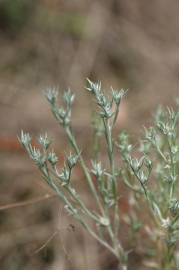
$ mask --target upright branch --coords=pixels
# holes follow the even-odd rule
[[[101,107],[100,116],[102,118],[103,122],[110,166],[110,170],[103,169],[100,161],[93,161],[91,172],[87,166],[74,134],[71,124],[72,106],[75,97],[69,88],[63,95],[63,105],[58,105],[58,91],[55,89],[48,89],[46,92],[46,97],[50,105],[52,113],[60,125],[64,128],[70,145],[72,146],[73,153],[68,154],[61,170],[58,167],[58,158],[55,152],[51,148],[51,141],[46,134],[40,136],[38,140],[40,147],[38,148],[33,146],[31,138],[29,134],[22,131],[19,139],[20,141],[27,151],[30,157],[36,164],[40,170],[44,179],[55,191],[64,204],[67,211],[96,239],[117,257],[122,268],[123,269],[127,269],[127,257],[118,238],[119,224],[119,214],[117,188],[117,178],[114,157],[114,142],[112,133],[118,115],[120,102],[124,94],[123,90],[117,92],[113,90],[112,100],[109,102],[100,89],[100,84],[94,84],[90,81],[88,81],[91,86],[95,85],[97,102],[100,107]],[[72,181],[72,171],[78,162],[81,166],[86,180],[92,195],[96,201],[98,207],[100,211],[99,213],[94,210],[91,210],[85,203],[76,189]],[[97,189],[93,181],[92,175],[95,175],[98,182],[98,187]],[[114,209],[114,220],[111,219],[110,209]],[[96,225],[96,229],[88,224],[90,220]],[[109,236],[110,240],[106,238],[106,232]],[[112,107],[114,103],[116,107],[115,106],[114,112]],[[94,87],[90,90],[93,91]]]
[[[94,83],[88,79],[87,89],[94,98],[98,108],[97,113],[98,120],[95,130],[97,136],[104,136],[108,166],[105,166],[100,152],[100,148],[95,145],[95,158],[91,162],[90,169],[87,165],[77,141],[71,124],[72,106],[75,97],[69,88],[64,94],[62,100],[63,104],[58,104],[58,92],[55,88],[47,90],[46,97],[50,105],[52,113],[65,132],[71,149],[70,153],[66,155],[65,161],[61,164],[57,155],[51,146],[52,142],[46,134],[39,136],[38,143],[34,146],[30,135],[22,131],[19,139],[30,157],[38,167],[44,180],[55,192],[64,205],[67,212],[75,218],[90,235],[111,252],[118,260],[119,269],[127,270],[128,260],[128,252],[124,249],[120,237],[123,228],[121,220],[128,224],[127,234],[132,236],[133,241],[142,227],[149,236],[151,246],[149,251],[145,248],[146,258],[153,247],[156,253],[155,260],[152,256],[147,264],[161,270],[173,270],[178,269],[176,256],[177,242],[179,235],[179,200],[178,185],[179,163],[179,146],[178,129],[179,111],[171,108],[164,109],[160,107],[156,114],[153,126],[144,129],[144,136],[137,144],[131,145],[129,135],[123,131],[119,134],[119,140],[114,139],[114,130],[118,117],[121,101],[127,91],[112,89],[108,96],[103,89],[100,82]],[[73,170],[77,164],[81,165],[90,195],[96,204],[95,210],[87,204],[73,181]],[[128,189],[130,210],[124,214],[120,210],[120,198],[123,194],[119,190],[119,179]],[[140,212],[145,208],[150,217],[148,224],[142,225]],[[118,149],[122,162],[118,162],[116,149]]]

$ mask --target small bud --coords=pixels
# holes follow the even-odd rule
[[[70,122],[71,118],[71,111],[69,110],[64,110],[64,108],[62,107],[58,109],[57,112],[58,117],[60,124],[62,124],[64,126],[68,126]]]
[[[170,219],[168,216],[166,219],[162,219],[162,223],[161,226],[167,229],[168,228],[169,228],[171,224]]]
[[[152,168],[152,162],[149,158],[145,157],[144,162],[146,166],[149,170],[150,172]]]
[[[47,158],[48,160],[52,165],[52,166],[56,165],[57,161],[58,163],[58,158],[55,153],[55,151],[54,153],[53,151],[49,153]]]
[[[140,170],[143,165],[143,163],[145,158],[143,155],[139,160],[136,158],[129,157],[128,160],[128,161],[130,165],[133,169],[133,170],[137,172],[138,171]]]
[[[61,107],[61,108],[58,109],[58,114],[62,121],[65,119],[66,115],[67,114],[65,110]]]
[[[79,155],[72,155],[70,152],[70,155],[67,159],[67,163],[69,168],[71,169],[76,165],[79,158]]]
[[[102,168],[101,162],[92,161],[92,165],[93,169],[90,171],[98,178],[99,178],[104,174],[105,170],[103,169]]]
[[[96,95],[97,93],[98,95],[101,91],[101,82],[98,82],[94,83],[89,79],[87,79],[87,81],[89,85],[86,89]]]
[[[140,178],[141,183],[145,184],[147,182],[148,178],[146,174],[142,171],[139,171],[138,174],[139,180]]]
[[[70,178],[70,171],[65,167],[64,167],[60,175],[59,176],[59,177],[62,181],[63,182],[62,185],[66,185],[69,184]]]
[[[110,224],[110,222],[108,218],[106,217],[100,217],[100,225],[105,226],[109,226]]]
[[[34,147],[31,152],[31,157],[38,166],[40,167],[44,166],[44,165],[46,161],[46,160],[45,156],[43,156],[39,149],[38,149]]]
[[[54,105],[57,99],[58,93],[58,91],[54,88],[50,89],[47,89],[45,93],[45,95],[48,101],[53,105]]]
[[[119,105],[121,101],[125,94],[126,94],[127,90],[126,91],[123,89],[117,91],[113,90],[113,89],[112,87],[112,92],[113,98],[117,106],[118,105]]]
[[[67,92],[66,90],[63,96],[63,99],[68,106],[71,106],[74,101],[75,96],[71,91],[69,88]]]
[[[156,133],[155,129],[152,127],[151,127],[148,129],[144,127],[145,133],[145,139],[153,143],[155,143]]]
[[[38,140],[41,145],[47,150],[51,143],[51,142],[48,137],[46,133],[45,135],[40,135]]]
[[[179,200],[175,199],[173,199],[170,204],[170,207],[169,207],[171,211],[173,214],[177,214],[179,211]]]
[[[29,134],[30,133],[24,133],[22,129],[21,133],[21,137],[19,139],[21,143],[25,146],[28,146],[31,142],[31,138]]]

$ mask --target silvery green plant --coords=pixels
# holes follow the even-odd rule
[[[94,97],[99,109],[100,120],[103,127],[100,136],[104,134],[106,141],[109,163],[109,169],[104,168],[101,160],[93,160],[91,163],[91,168],[88,168],[79,147],[72,128],[71,122],[72,106],[75,96],[70,90],[66,91],[63,96],[63,106],[59,106],[58,101],[58,92],[55,88],[47,90],[45,95],[50,105],[53,114],[57,121],[65,130],[71,148],[71,152],[67,157],[63,165],[63,168],[59,169],[58,164],[58,158],[55,152],[51,148],[51,141],[46,134],[39,137],[38,141],[41,147],[37,148],[33,146],[31,136],[27,133],[21,132],[20,141],[27,151],[30,157],[38,167],[41,172],[44,179],[57,194],[64,204],[67,211],[96,239],[111,252],[115,255],[119,262],[120,269],[127,270],[127,253],[123,248],[119,238],[119,232],[120,220],[118,202],[119,198],[118,189],[118,179],[117,170],[114,158],[114,148],[115,146],[112,134],[115,123],[117,119],[120,104],[122,99],[125,94],[125,90],[115,91],[112,88],[112,94],[111,98],[107,97],[102,90],[101,83],[94,83],[89,80],[87,89]],[[84,177],[91,193],[96,203],[96,209],[90,209],[86,204],[74,185],[72,178],[72,171],[78,162],[84,173]],[[97,185],[93,182],[95,177]]]
[[[33,146],[31,136],[27,133],[21,132],[20,141],[27,151],[30,157],[38,167],[41,172],[44,179],[57,194],[64,204],[65,208],[88,232],[93,237],[112,253],[117,258],[120,270],[127,270],[129,251],[124,248],[120,238],[120,233],[123,233],[123,222],[127,222],[133,235],[138,233],[141,227],[141,215],[137,216],[143,206],[147,209],[151,219],[149,223],[142,226],[149,232],[149,242],[154,241],[154,247],[156,254],[156,258],[150,261],[147,266],[154,269],[179,269],[176,258],[177,242],[179,226],[179,199],[177,189],[177,181],[179,168],[178,164],[179,158],[179,139],[177,136],[177,125],[179,117],[179,112],[168,108],[165,110],[160,108],[156,114],[154,127],[146,128],[144,138],[140,140],[138,149],[130,143],[129,136],[126,132],[119,133],[119,139],[115,139],[114,130],[118,117],[120,104],[126,93],[124,89],[118,90],[111,89],[110,96],[106,95],[103,90],[100,82],[94,83],[88,79],[87,91],[92,95],[98,108],[96,114],[97,116],[94,122],[95,140],[95,153],[91,162],[91,168],[87,165],[77,141],[71,124],[72,106],[75,96],[70,90],[66,91],[63,96],[63,106],[58,103],[58,91],[55,89],[49,89],[46,93],[46,97],[50,105],[53,114],[59,124],[63,127],[71,147],[71,152],[67,155],[63,165],[59,169],[59,161],[55,152],[51,147],[51,141],[46,134],[39,137],[38,142],[42,146],[38,148]],[[87,204],[75,185],[73,178],[73,171],[77,164],[82,168],[90,194],[96,203],[96,207],[93,208]],[[120,209],[121,198],[123,195],[119,189],[123,183],[127,188],[129,196],[132,200],[130,211],[124,215]],[[104,137],[106,144],[106,154],[108,161],[108,165],[104,164],[104,159],[102,159],[99,152],[100,148],[98,143]]]
[[[179,233],[179,199],[178,184],[179,162],[179,139],[177,135],[178,130],[179,110],[175,111],[171,108],[164,109],[160,107],[155,115],[154,126],[148,128],[144,128],[144,138],[140,140],[138,152],[137,154],[135,148],[129,142],[129,135],[122,133],[119,138],[119,143],[117,144],[126,167],[123,171],[123,178],[125,183],[134,193],[137,198],[136,202],[140,208],[142,198],[146,202],[151,215],[153,224],[152,237],[154,240],[155,247],[157,253],[157,240],[160,248],[158,251],[158,256],[155,262],[156,269],[163,269],[167,270],[172,269],[179,269],[179,265],[177,259],[177,244]]]

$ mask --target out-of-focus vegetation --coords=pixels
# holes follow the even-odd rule
[[[76,13],[74,14],[73,12],[69,13],[64,12],[60,15],[58,11],[57,12],[53,11],[49,12],[48,10],[44,8],[40,12],[37,22],[37,27],[41,29],[45,32],[52,31],[52,32],[56,32],[60,31],[60,32],[70,36],[77,39],[82,38],[85,34],[84,30],[85,20],[85,16],[81,14]]]
[[[30,1],[26,0],[2,0],[0,3],[0,28],[4,33],[7,32],[10,34],[12,34],[16,33],[26,26],[27,23],[32,15],[32,13],[34,6],[34,0]]]

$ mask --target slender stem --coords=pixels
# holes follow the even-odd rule
[[[93,237],[94,238],[104,246],[113,254],[114,254],[119,260],[118,255],[115,250],[115,249],[112,248],[107,242],[102,239],[90,228],[88,224],[81,220],[79,220],[80,222],[83,226]]]
[[[70,183],[66,185],[62,185],[61,188],[63,187],[72,197],[81,207],[81,208],[85,214],[89,216],[91,218],[98,223],[100,223],[100,222],[99,218],[88,209],[85,204],[82,200],[80,196],[76,191],[75,189],[70,186]],[[57,178],[58,180],[59,178],[58,176],[53,169],[49,170],[53,176]]]
[[[145,196],[149,202],[149,200],[148,193],[146,188],[144,184],[141,180],[140,178],[133,167],[134,166],[130,166],[135,176],[139,182],[145,194]]]
[[[111,170],[113,186],[113,191],[116,199],[116,182],[115,171],[114,162],[113,149],[112,132],[111,128],[107,119],[106,121],[103,117],[103,121],[105,129],[105,134],[107,145],[108,154]]]
[[[79,195],[73,192],[73,188],[69,187],[71,186],[67,186],[65,187],[66,189],[70,194],[79,204],[84,212],[91,218],[95,221],[100,224],[100,222],[99,218],[90,211],[89,210],[79,196]]]
[[[28,200],[22,201],[23,202],[18,202],[2,205],[0,205],[0,211],[7,210],[15,208],[27,206],[35,204],[41,202],[45,200],[48,200],[52,198],[56,198],[58,196],[55,194],[48,194],[48,193],[42,196],[39,196],[39,197]]]
[[[116,250],[112,247],[104,240],[97,235],[90,227],[82,218],[80,214],[79,214],[77,210],[66,197],[63,193],[63,192],[59,190],[59,189],[54,182],[49,173],[49,170],[47,166],[43,168],[45,169],[43,170],[41,170],[43,174],[44,177],[49,184],[56,192],[65,204],[66,205],[67,205],[73,214],[74,216],[83,226],[93,237],[94,238],[104,246],[113,254],[119,259],[118,257],[118,253],[116,253]],[[88,210],[83,203],[82,201],[79,201],[80,205],[85,209],[86,212],[86,208]],[[88,213],[93,219],[95,216],[92,217],[90,212],[88,211]],[[72,196],[71,190],[69,190]],[[75,198],[77,199],[76,196]]]
[[[157,146],[157,141],[155,145],[155,146],[158,153],[162,159],[166,162],[167,162],[167,160],[165,156],[161,151],[158,145]]]
[[[120,103],[116,105],[116,108],[113,120],[112,122],[112,126],[111,126],[113,130],[113,128],[116,122],[119,112]]]
[[[166,253],[164,257],[163,264],[164,270],[169,270],[173,269],[172,265],[174,264],[172,263],[174,259],[174,255],[175,245],[174,246],[169,244],[167,247]]]
[[[112,182],[113,186],[112,185],[114,197],[115,202],[114,207],[114,237],[113,242],[116,250],[120,253],[119,256],[121,256],[124,252],[122,247],[119,242],[118,238],[119,224],[119,210],[117,192],[117,181],[115,172],[114,153],[114,147],[112,135],[112,131],[113,125],[111,127],[108,118],[107,120],[103,118],[103,120],[105,131],[105,135],[107,144],[108,154],[110,165],[112,178]]]
[[[93,237],[94,238],[104,246],[117,257],[117,255],[115,251],[107,242],[103,240],[99,237],[98,236],[89,226],[82,218],[77,212],[73,205],[69,202],[69,201],[58,188],[55,184],[52,179],[50,179],[51,185],[53,188],[64,202],[65,202],[65,204],[69,206],[71,211],[72,211],[75,217],[83,226]],[[50,175],[47,176],[50,178]]]
[[[175,166],[174,161],[172,150],[171,144],[169,139],[167,135],[167,140],[169,148],[170,160],[171,164],[171,168],[172,182],[170,188],[170,194],[169,199],[170,201],[173,197],[174,190],[175,188],[175,184],[176,170]]]
[[[140,188],[131,184],[127,178],[127,177],[124,172],[122,175],[123,176],[124,184],[133,191],[137,193],[142,193]]]
[[[99,198],[99,197],[96,190],[90,175],[88,171],[88,169],[82,156],[80,153],[80,149],[79,149],[74,136],[72,133],[71,129],[68,125],[65,129],[70,142],[75,151],[78,156],[79,154],[79,159],[81,166],[83,170],[88,183],[92,193],[94,196],[101,212],[103,214],[104,214],[104,210]]]

